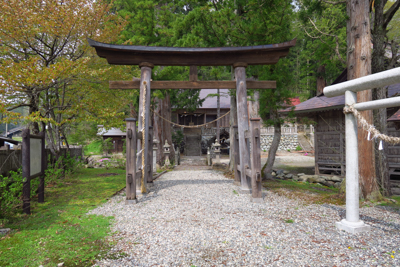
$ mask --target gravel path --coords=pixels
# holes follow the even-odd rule
[[[183,171],[168,172],[156,180],[151,193],[139,198],[139,204],[126,206],[122,195],[113,197],[108,203],[95,209],[91,213],[115,217],[113,228],[114,234],[111,238],[117,242],[110,253],[111,256],[123,252],[128,256],[117,259],[102,259],[95,266],[400,266],[400,214],[380,208],[361,208],[361,218],[373,228],[370,232],[354,235],[339,231],[335,227],[335,223],[344,217],[344,207],[329,205],[307,205],[267,191],[264,204],[254,204],[249,201],[249,196],[237,194],[238,189],[233,182],[217,172],[211,170]]]

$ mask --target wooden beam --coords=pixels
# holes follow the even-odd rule
[[[151,89],[236,89],[236,81],[151,81]],[[109,89],[140,89],[140,81],[109,81]],[[247,89],[276,89],[276,81],[246,81]]]

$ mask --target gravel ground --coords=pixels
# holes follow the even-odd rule
[[[233,185],[233,181],[212,170],[189,170],[168,172],[155,181],[151,193],[139,198],[139,203],[135,205],[125,205],[123,194],[115,196],[106,204],[95,209],[91,213],[115,217],[112,240],[116,240],[116,245],[111,249],[109,258],[100,261],[94,266],[400,266],[400,214],[383,208],[364,208],[360,209],[362,219],[373,228],[370,232],[353,235],[336,229],[335,222],[340,221],[345,214],[344,207],[329,205],[307,205],[266,191],[264,204],[250,203],[248,195],[237,195],[238,188]]]

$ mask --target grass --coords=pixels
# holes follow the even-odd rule
[[[96,140],[91,143],[85,146],[84,148],[84,152],[85,156],[94,155],[101,155],[103,153],[102,146],[102,140]]]
[[[398,211],[400,211],[400,196],[393,196],[389,198],[392,199],[396,201],[397,202],[393,202],[386,198],[386,199],[378,204],[380,206],[388,206],[393,208]]]
[[[64,266],[88,266],[93,264],[95,260],[107,252],[111,244],[104,239],[110,234],[110,225],[112,217],[108,217],[85,214],[90,210],[103,203],[116,192],[124,187],[125,183],[124,170],[116,169],[84,169],[71,178],[66,179],[51,187],[47,187],[45,193],[45,203],[36,203],[36,197],[32,197],[31,209],[32,215],[20,215],[14,218],[4,227],[12,228],[12,232],[0,239],[0,266],[55,266],[59,263],[64,262]],[[111,172],[119,174],[115,176],[98,176],[104,173]]]
[[[334,188],[332,187],[328,188],[317,184],[311,184],[302,182],[298,182],[290,180],[276,180],[274,181],[269,181],[263,182],[263,186],[269,190],[274,192],[280,195],[283,195],[289,198],[300,199],[310,204],[320,204],[325,203],[341,205],[345,205],[345,197],[343,194],[339,194],[339,189]]]

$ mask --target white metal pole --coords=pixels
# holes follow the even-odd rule
[[[370,226],[363,223],[365,222],[359,220],[359,184],[358,161],[357,129],[357,121],[355,117],[351,112],[345,115],[346,145],[346,219],[336,223],[337,228],[352,233],[364,232],[370,229]],[[346,91],[345,94],[345,105],[352,105],[356,103],[357,97],[356,92]]]
[[[357,130],[357,122],[355,116],[351,113],[347,113],[349,114],[345,114],[346,146],[346,211],[346,217],[347,221],[354,222],[359,222],[359,192],[358,169],[358,153]],[[356,101],[356,93],[350,91],[346,91],[345,96],[345,101],[347,105],[353,105]]]

